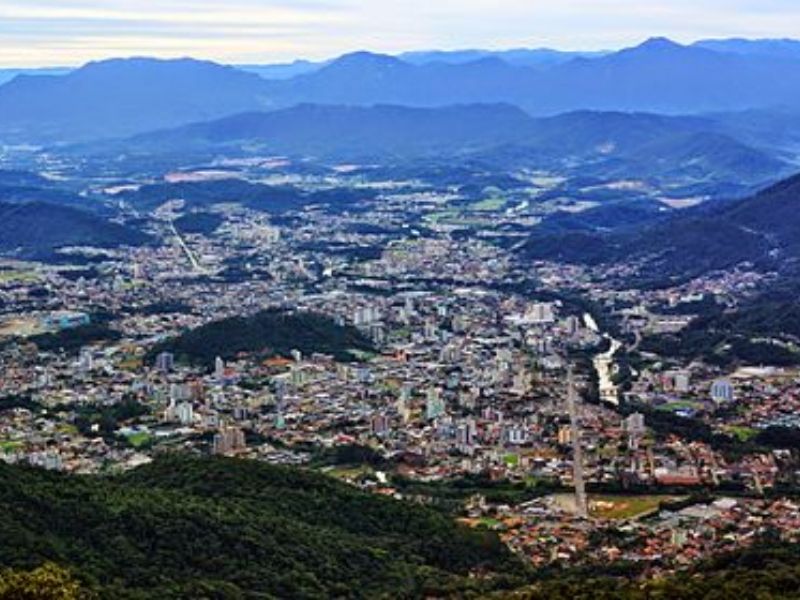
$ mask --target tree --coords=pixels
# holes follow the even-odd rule
[[[80,584],[74,579],[69,571],[53,563],[46,563],[31,571],[7,570],[0,572],[0,600],[82,600],[90,598],[91,594],[82,589]]]

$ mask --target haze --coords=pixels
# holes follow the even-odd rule
[[[669,0],[642,2],[635,0],[452,0],[391,2],[383,0],[177,0],[104,0],[3,0],[0,4],[0,67],[28,67],[54,65],[73,65],[113,56],[147,55],[160,57],[195,56],[226,62],[274,62],[301,58],[321,59],[364,47],[382,53],[424,48],[496,48],[549,46],[564,49],[598,49],[623,47],[652,35],[663,35],[684,43],[707,37],[792,37],[800,20],[800,5],[790,0]]]

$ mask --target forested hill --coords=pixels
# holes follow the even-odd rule
[[[522,260],[545,259],[587,264],[618,263],[639,264],[639,280],[649,283],[658,281],[673,284],[717,270],[732,268],[740,263],[749,262],[764,270],[787,269],[800,263],[800,176],[795,176],[776,184],[748,198],[731,201],[712,212],[712,207],[702,207],[681,213],[669,220],[637,229],[609,233],[594,231],[549,231],[545,228],[535,232],[519,250]]]
[[[493,533],[473,531],[456,525],[450,517],[433,510],[363,492],[328,477],[293,469],[234,459],[169,456],[126,474],[110,477],[70,476],[0,464],[0,568],[31,569],[49,561],[68,569],[88,588],[96,590],[101,598],[126,599],[201,598],[390,598],[475,594],[522,583],[523,567]]]
[[[305,354],[318,353],[329,354],[338,360],[346,361],[353,358],[352,351],[373,351],[372,343],[354,327],[338,325],[328,317],[313,313],[292,313],[276,310],[266,310],[247,317],[233,317],[209,323],[159,345],[150,352],[150,359],[162,351],[173,352],[181,362],[210,366],[217,356],[227,359],[233,358],[240,353],[255,353],[264,356],[287,356],[295,349]]]

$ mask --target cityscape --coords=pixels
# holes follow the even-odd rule
[[[116,59],[45,73],[22,69],[0,81],[0,481],[0,598],[295,598],[339,597],[592,598],[800,598],[800,373],[799,236],[800,170],[800,41],[707,39],[689,44],[656,37],[621,50],[354,53],[324,62],[224,66],[187,59]],[[46,582],[40,595],[18,596],[28,572]],[[130,98],[104,113],[101,89]],[[714,69],[724,100],[697,81]],[[41,109],[48,94],[64,108]],[[585,84],[586,100],[566,91]]]

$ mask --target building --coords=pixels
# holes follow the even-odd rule
[[[155,365],[158,370],[164,373],[168,373],[174,369],[174,354],[167,352],[162,352],[157,356]]]
[[[713,382],[711,386],[710,393],[711,398],[715,403],[720,404],[733,402],[735,398],[735,391],[732,383],[727,379],[720,379]]]
[[[233,427],[222,427],[213,439],[212,452],[218,455],[233,455],[245,449],[246,447],[244,432],[240,429]]]

